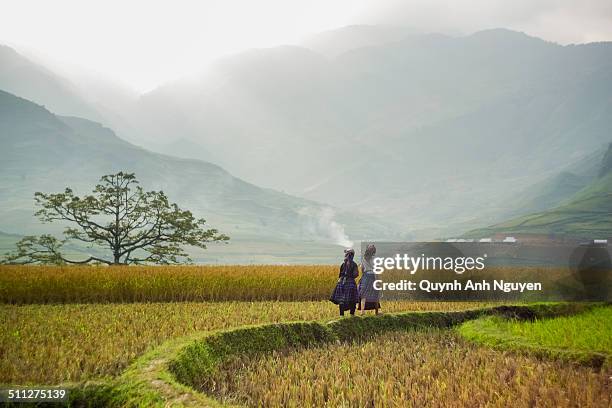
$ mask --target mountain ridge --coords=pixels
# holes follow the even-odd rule
[[[34,62],[20,54],[14,49],[8,46],[0,44],[0,89],[7,91],[46,106],[61,114],[84,116],[92,120],[103,120],[99,112],[80,96],[77,88],[66,79],[58,75],[47,68]]]
[[[295,197],[269,189],[263,189],[233,176],[218,165],[194,159],[183,159],[151,152],[122,140],[109,128],[86,119],[56,116],[43,107],[0,90],[0,221],[0,229],[24,234],[39,233],[48,229],[37,224],[34,217],[33,195],[35,191],[61,191],[69,184],[78,194],[88,193],[102,175],[121,170],[135,172],[144,189],[164,190],[170,199],[193,211],[195,215],[205,217],[211,225],[240,240],[311,240],[338,245],[342,240],[347,241],[349,234],[381,233],[385,228],[356,216],[323,204]],[[328,221],[328,226],[321,219]]]
[[[605,84],[612,83],[612,43],[561,45],[507,29],[490,29],[459,37],[431,34],[377,35],[378,28],[352,27],[335,34],[344,50],[330,54],[309,50],[302,44],[247,51],[224,59],[205,73],[167,84],[114,112],[103,112],[111,121],[105,121],[122,139],[158,152],[212,162],[250,183],[347,210],[394,224],[401,233],[421,231],[416,237],[424,239],[456,233],[557,206],[561,199],[577,192],[589,177],[562,173],[569,163],[585,159],[604,142],[608,142],[612,119],[612,91]],[[545,185],[547,191],[526,191],[533,186]],[[82,133],[102,133],[87,125]]]
[[[612,239],[612,166],[610,166],[612,158],[612,143],[610,143],[604,153],[599,166],[599,170],[591,181],[552,208],[520,217],[511,219],[501,223],[469,232],[465,236],[476,237],[489,236],[495,234],[542,234],[572,236],[577,238],[596,239],[601,238]]]
[[[222,64],[199,79],[183,85],[165,87],[163,93],[149,93],[128,117],[141,119],[132,127],[146,130],[142,134],[163,148],[172,148],[174,139],[189,140],[189,152],[174,143],[177,154],[210,159],[250,182],[347,209],[361,209],[372,215],[386,215],[405,230],[433,227],[461,233],[463,224],[489,207],[496,197],[509,192],[517,193],[560,172],[569,162],[585,157],[607,140],[612,123],[612,92],[600,84],[612,81],[612,48],[607,44],[563,46],[513,31],[495,29],[460,37],[437,35],[410,35],[396,41],[353,49],[330,58],[302,51],[297,65],[292,56],[296,49],[280,47],[233,57],[231,68]],[[512,209],[500,208],[500,215]]]

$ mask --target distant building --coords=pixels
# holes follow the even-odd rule
[[[515,239],[514,243],[531,244],[543,244],[547,245],[551,244],[578,244],[585,241],[584,239],[566,234],[553,234],[519,233],[515,233],[511,236],[508,236],[508,232],[495,233],[493,237],[495,241],[504,242],[506,238],[513,238]]]

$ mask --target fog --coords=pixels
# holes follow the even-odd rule
[[[525,32],[530,35],[563,44],[608,41],[612,39],[612,2],[605,0],[588,0],[584,1],[564,0],[515,0],[511,1],[501,0],[474,0],[464,1],[442,0],[384,0],[373,5],[362,18],[372,24],[382,24],[407,25],[418,30],[428,32],[440,32],[450,34],[467,34],[484,29],[501,27]]]
[[[4,0],[0,21],[0,44],[6,44],[54,69],[68,73],[73,77],[79,72],[95,73],[125,84],[139,92],[146,92],[163,83],[203,69],[212,61],[222,56],[250,48],[300,42],[311,34],[353,24],[383,24],[407,26],[419,32],[440,32],[450,34],[466,34],[486,28],[503,27],[517,30],[558,43],[580,43],[612,39],[612,3],[605,0],[576,1],[560,0],[529,1],[477,0],[464,1],[424,0],[403,1],[389,0],[315,0],[298,2],[278,0],[181,1],[96,1],[60,0],[49,2],[30,0]]]

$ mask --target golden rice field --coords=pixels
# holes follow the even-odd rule
[[[338,278],[338,265],[264,265],[176,266],[34,266],[0,265],[0,303],[19,304],[63,303],[87,303],[217,301],[300,301],[327,300]],[[561,271],[551,268],[518,268],[501,267],[495,269],[496,276],[531,281],[535,273],[552,281]],[[404,271],[390,271],[385,274],[385,281],[389,282],[406,278]],[[414,294],[412,300],[432,298],[429,293],[418,298]],[[460,275],[457,279],[468,279],[468,275]],[[478,279],[478,275],[470,275],[471,279]],[[449,299],[451,295],[445,294],[445,299]]]
[[[106,304],[22,305],[0,305],[0,383],[29,384],[53,384],[65,381],[76,381],[117,375],[135,358],[165,340],[200,331],[231,328],[251,324],[306,320],[330,320],[337,317],[338,312],[335,305],[328,301],[294,302],[206,302]],[[385,302],[383,306],[385,312],[396,312],[414,310],[444,310],[483,307],[481,303]]]
[[[295,265],[291,266],[263,265],[244,266],[238,265],[210,266],[66,266],[19,266],[5,265],[0,267],[0,303],[24,304],[31,303],[99,303],[132,302],[229,301],[256,301],[261,300],[302,301],[327,299],[337,280],[338,267],[331,265]]]
[[[213,392],[224,402],[245,404],[249,406],[284,407],[368,407],[372,406],[391,407],[567,407],[610,407],[612,403],[612,382],[609,373],[595,371],[589,368],[497,351],[474,345],[463,340],[452,330],[433,330],[386,334],[368,343],[339,344],[287,353],[275,353],[258,359],[234,361],[217,374]]]
[[[166,341],[196,333],[256,324],[296,321],[328,321],[338,317],[337,307],[327,300],[337,280],[337,266],[321,265],[285,266],[231,266],[116,267],[88,266],[47,267],[41,266],[0,266],[0,375],[0,384],[40,385],[103,379],[109,384],[140,356]],[[454,330],[430,330],[385,335],[366,343],[328,345],[318,349],[306,349],[235,361],[217,373],[212,391],[221,400],[257,406],[405,406],[408,399],[418,406],[610,406],[610,374],[584,367],[498,351],[462,340]],[[488,306],[481,302],[424,302],[383,300],[383,312],[466,310]]]

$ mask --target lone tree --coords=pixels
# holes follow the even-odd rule
[[[171,203],[162,191],[145,191],[139,186],[134,174],[121,172],[103,176],[91,195],[79,197],[68,187],[64,192],[55,194],[35,193],[35,202],[40,209],[34,214],[44,222],[64,221],[71,225],[64,230],[64,238],[60,240],[50,235],[28,236],[19,241],[15,252],[7,254],[5,262],[25,264],[30,263],[83,264],[95,262],[109,264],[138,264],[145,263],[168,264],[191,262],[182,245],[188,245],[205,249],[208,242],[226,241],[230,238],[220,233],[215,229],[205,229],[205,220],[195,218],[190,211],[180,209],[175,203]],[[93,256],[83,260],[69,260],[61,252],[63,245],[70,240],[80,241],[90,245],[109,249],[109,258]]]

